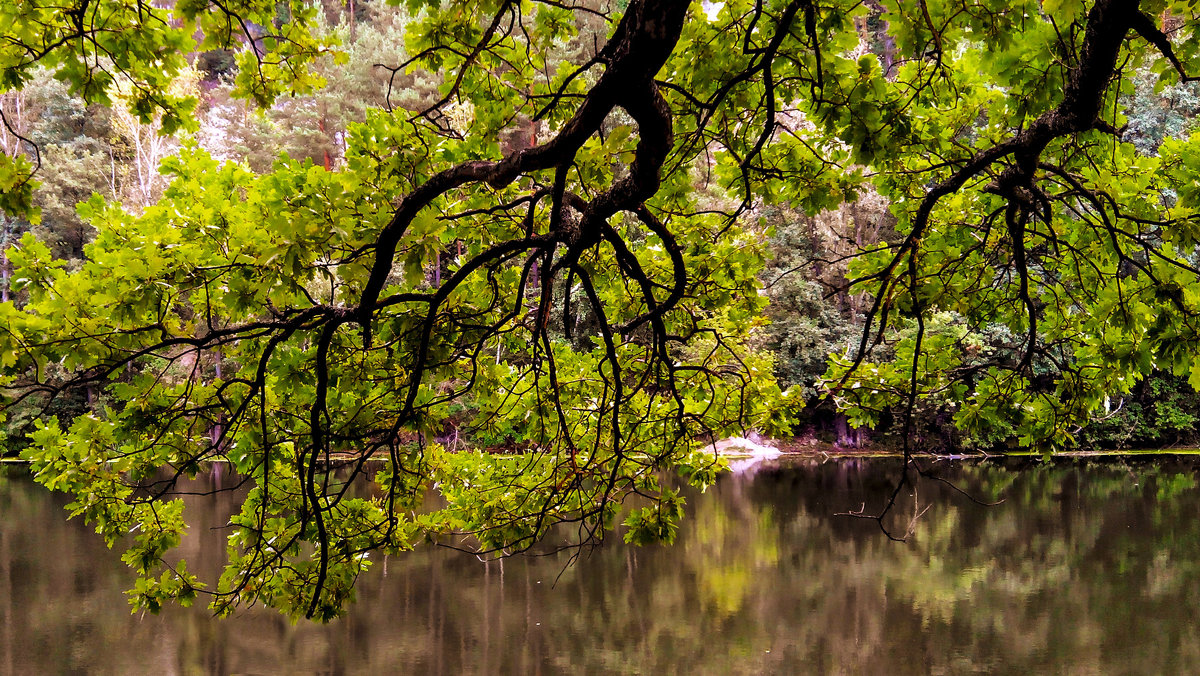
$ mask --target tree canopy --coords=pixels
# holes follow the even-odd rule
[[[553,532],[552,547],[592,543],[623,518],[629,542],[670,540],[683,503],[662,479],[666,469],[704,485],[720,465],[706,449],[717,438],[749,428],[786,429],[790,404],[753,339],[766,301],[758,285],[766,210],[779,204],[816,214],[871,191],[887,201],[897,235],[853,256],[849,292],[870,294],[865,329],[848,351],[833,355],[824,388],[861,425],[925,399],[947,402],[961,428],[1045,448],[1064,445],[1089,413],[1157,368],[1187,375],[1198,386],[1200,135],[1141,149],[1129,139],[1121,101],[1138,73],[1154,72],[1162,85],[1191,80],[1198,42],[1192,3],[1119,0],[1085,2],[831,1],[410,2],[402,57],[374,67],[387,75],[381,105],[347,128],[340,165],[281,157],[265,172],[218,158],[191,140],[160,164],[169,182],[158,201],[136,208],[94,194],[77,212],[97,233],[69,267],[30,233],[7,252],[18,297],[0,306],[0,380],[8,410],[76,398],[86,402],[78,416],[35,418],[24,453],[43,484],[72,494],[71,513],[87,518],[141,575],[132,602],[147,609],[205,592],[219,613],[258,601],[290,614],[327,619],[339,613],[374,551],[403,551],[427,540],[491,555],[523,551]],[[303,1],[178,2],[171,9],[127,0],[78,0],[68,12],[39,0],[0,7],[0,91],[17,91],[46,69],[86,102],[124,106],[129,119],[169,134],[187,130],[197,95],[172,87],[198,50],[233,52],[232,92],[263,106],[323,84],[315,68],[350,51],[321,26],[319,6]],[[229,564],[219,582],[197,580],[171,550],[181,542],[187,478],[213,459],[230,462],[242,478],[240,511],[230,519]],[[29,152],[0,157],[0,209],[31,217],[38,156]],[[459,447],[458,429],[469,428],[480,451]],[[418,78],[434,82],[428,96],[412,96]]]

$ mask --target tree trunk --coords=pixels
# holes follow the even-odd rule
[[[846,416],[840,413],[835,416],[834,423],[834,428],[836,439],[837,446],[853,447],[854,445],[850,428]]]
[[[5,251],[0,251],[0,302],[8,302],[10,299],[10,293],[9,293],[11,273],[10,263]]]

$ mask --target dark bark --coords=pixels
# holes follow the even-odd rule
[[[681,0],[651,1],[632,2],[612,39],[600,53],[607,69],[560,132],[544,144],[514,152],[500,161],[471,161],[440,172],[410,193],[401,203],[388,226],[381,233],[375,245],[375,260],[361,296],[356,319],[364,326],[364,342],[369,344],[369,321],[391,269],[397,246],[414,217],[439,196],[470,183],[486,183],[495,187],[504,187],[521,175],[568,165],[588,137],[597,132],[607,115],[618,106],[624,107],[644,128],[639,130],[640,140],[631,174],[594,201],[591,214],[584,217],[594,228],[598,219],[606,219],[619,209],[634,205],[657,191],[659,169],[671,146],[669,117],[652,81],[674,48],[685,20],[688,3]]]

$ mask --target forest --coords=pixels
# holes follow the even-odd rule
[[[70,0],[67,8],[35,0],[0,7],[0,441],[5,455],[28,461],[39,483],[69,496],[68,513],[88,522],[139,576],[130,598],[136,611],[202,599],[221,615],[258,602],[291,617],[335,619],[353,599],[356,579],[379,557],[434,543],[493,558],[545,547],[580,551],[619,528],[628,543],[671,542],[685,507],[673,475],[701,488],[725,467],[714,442],[758,433],[792,449],[888,448],[915,455],[1189,447],[1200,440],[1200,95],[1195,3],[1176,1],[749,0],[217,1]],[[182,497],[199,471],[217,461],[239,475],[221,577],[201,580],[175,552],[187,528]]]

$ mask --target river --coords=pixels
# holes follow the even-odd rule
[[[0,674],[385,674],[659,674],[1200,673],[1200,486],[1196,461],[1179,459],[931,464],[944,482],[926,479],[903,492],[887,523],[906,542],[889,541],[874,521],[844,516],[845,512],[879,510],[897,479],[899,460],[882,458],[827,461],[785,458],[725,476],[704,494],[688,494],[689,513],[675,546],[627,547],[616,538],[567,566],[566,554],[485,563],[460,553],[435,548],[383,559],[360,581],[358,601],[345,618],[327,625],[292,624],[272,611],[253,607],[228,620],[213,619],[204,607],[167,609],[160,615],[131,615],[123,593],[132,575],[84,524],[66,521],[61,499],[33,484],[21,468],[0,468]],[[215,571],[223,555],[222,531],[199,526],[183,543],[190,570]],[[220,524],[231,508],[229,496],[191,501],[188,514],[199,523]]]

